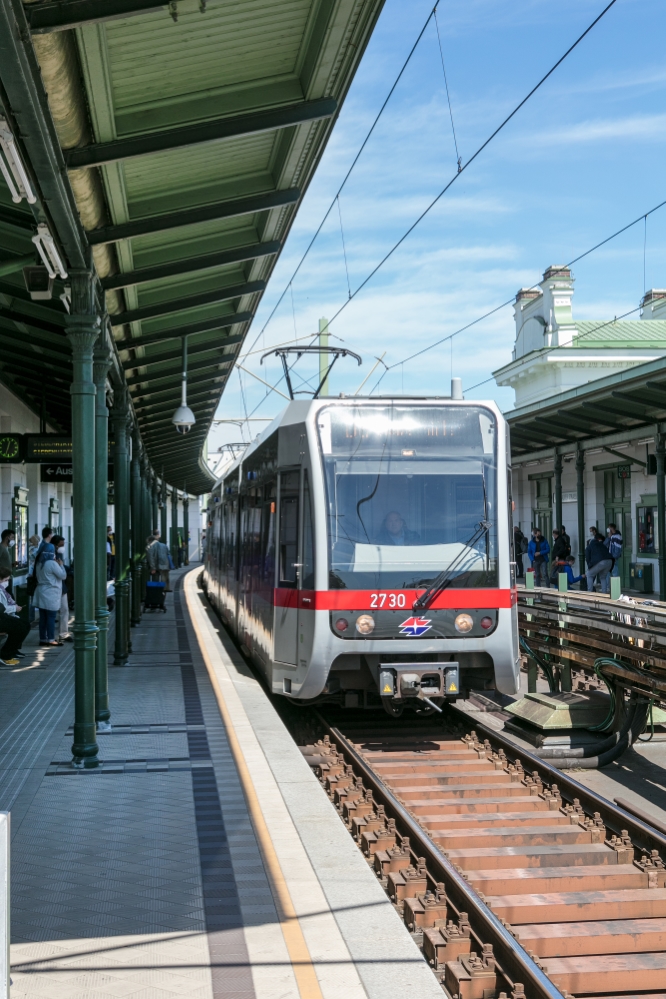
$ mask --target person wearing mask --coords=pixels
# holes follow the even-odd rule
[[[33,581],[35,560],[39,549],[40,539],[38,535],[34,535],[29,538],[28,555],[28,569],[27,578],[31,581],[28,583],[29,605],[29,621],[32,625],[35,609],[33,603],[34,587],[35,579]]]
[[[552,556],[550,578],[550,583],[556,587],[558,586],[558,573],[564,571],[563,566],[570,552],[566,543],[562,537],[559,530],[556,528],[552,530],[553,543],[551,551]]]
[[[612,560],[611,577],[619,577],[620,573],[620,562],[623,552],[623,539],[621,534],[618,529],[616,524],[612,523],[607,526],[607,536],[604,543]]]
[[[7,589],[11,576],[11,570],[4,568],[0,568],[0,634],[6,634],[7,638],[0,651],[0,665],[11,666],[19,665],[19,659],[24,658],[26,654],[21,651],[22,644],[30,630],[30,625],[19,618],[18,613],[23,609],[15,601]]]
[[[170,592],[169,579],[169,571],[170,567],[168,546],[160,540],[161,535],[159,529],[155,529],[152,533],[149,544],[146,550],[147,560],[152,582],[164,582],[166,592]]]
[[[11,580],[11,572],[13,567],[14,556],[13,549],[15,546],[15,534],[13,530],[9,529],[4,529],[0,535],[0,568],[9,570]],[[11,581],[9,585],[11,589]]]
[[[586,574],[588,592],[593,592],[595,581],[599,582],[601,593],[608,594],[610,583],[610,572],[612,565],[612,560],[605,545],[603,536],[598,531],[596,527],[591,527],[589,531],[590,536],[585,551],[585,560],[588,567]]]
[[[514,559],[516,563],[516,574],[517,578],[524,578],[523,556],[527,547],[527,540],[524,535],[519,526],[514,526]]]
[[[63,642],[55,639],[55,627],[56,615],[61,606],[62,600],[62,583],[66,578],[67,572],[60,557],[56,558],[55,546],[50,542],[43,541],[35,562],[35,572],[37,580],[37,585],[33,600],[34,606],[39,607],[39,617],[40,645],[47,646],[62,646]],[[49,538],[53,537],[53,532],[49,529]]]
[[[61,644],[66,640],[72,640],[69,634],[69,599],[67,577],[62,580],[62,592],[59,610],[58,629],[59,633],[58,640]],[[55,534],[52,538],[52,543],[55,549],[56,556],[56,560],[62,564],[67,574],[67,569],[64,565],[65,545],[65,539],[61,536]]]
[[[533,536],[528,546],[528,555],[535,573],[535,586],[540,586],[549,587],[548,574],[548,557],[550,553],[550,546],[539,530],[537,529],[533,531]]]

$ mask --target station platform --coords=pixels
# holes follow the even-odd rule
[[[418,994],[421,999],[437,999],[443,992],[261,687],[205,602],[196,566],[171,574],[175,593],[167,595],[167,614],[147,612],[133,632],[130,664],[108,670],[113,732],[98,736],[103,764],[95,771],[74,771],[69,764],[73,702],[73,648],[37,650],[34,629],[24,649],[32,653],[17,668],[0,670],[0,808],[12,813],[12,998],[99,999],[103,997],[220,999],[388,999]]]

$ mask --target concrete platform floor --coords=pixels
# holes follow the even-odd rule
[[[0,808],[12,812],[12,998],[131,999],[346,999],[390,999],[418,994],[421,999],[438,999],[443,993],[261,688],[208,609],[196,584],[197,569],[173,575],[177,585],[166,614],[147,613],[134,631],[130,665],[109,670],[113,732],[99,737],[103,765],[96,771],[76,772],[69,766],[73,701],[73,648],[38,651],[34,632],[27,641],[34,654],[17,668],[0,670]]]

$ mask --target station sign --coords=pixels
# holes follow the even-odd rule
[[[55,434],[25,434],[5,433],[0,435],[0,464],[6,464],[33,463],[55,465],[71,465],[72,459],[72,441],[71,437]],[[109,439],[109,455],[113,452],[114,442]],[[62,481],[67,477],[63,476]]]
[[[41,482],[67,482],[71,484],[73,481],[73,466],[71,462],[50,462],[41,465]],[[112,464],[109,464],[107,478],[108,482],[114,482],[114,468]]]

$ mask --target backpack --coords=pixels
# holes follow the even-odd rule
[[[36,575],[33,571],[33,573],[27,577],[26,584],[27,591],[28,597],[32,598],[34,595],[38,584],[37,581]]]
[[[615,535],[610,537],[609,548],[609,555],[615,560],[619,559],[622,555],[623,551],[623,542],[621,536]]]

